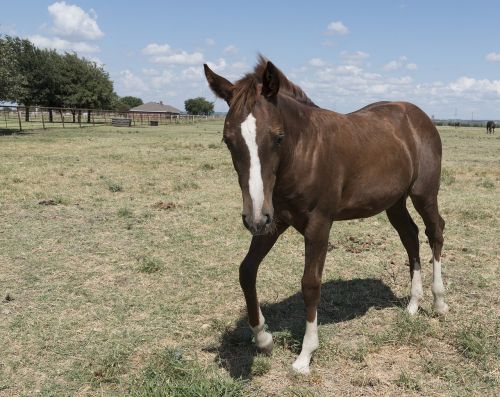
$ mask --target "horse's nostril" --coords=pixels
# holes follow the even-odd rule
[[[272,219],[270,215],[266,214],[264,215],[266,219],[266,220],[265,224],[268,225],[272,222]]]

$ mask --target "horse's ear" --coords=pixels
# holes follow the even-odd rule
[[[262,85],[262,95],[268,99],[274,98],[277,94],[279,90],[280,82],[280,75],[281,73],[275,66],[272,62],[268,61],[262,77],[263,84]]]
[[[233,84],[226,79],[220,76],[215,73],[209,68],[207,64],[204,64],[204,70],[206,78],[211,89],[216,96],[225,100],[229,106],[232,98],[233,92]]]

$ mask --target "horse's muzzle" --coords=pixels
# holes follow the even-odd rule
[[[262,235],[267,233],[273,221],[272,215],[268,214],[263,214],[258,221],[254,220],[251,216],[247,216],[242,213],[242,220],[245,227],[254,235]]]

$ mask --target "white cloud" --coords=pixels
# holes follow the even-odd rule
[[[123,88],[126,94],[130,94],[132,95],[138,92],[144,92],[147,88],[143,80],[139,77],[135,75],[128,69],[120,72],[120,77],[119,82]]]
[[[323,60],[319,58],[313,58],[309,60],[308,63],[311,66],[318,67],[322,67],[326,65],[326,62]]]
[[[333,35],[336,34],[345,35],[349,33],[349,29],[344,25],[342,21],[335,21],[330,23],[327,27],[327,34]]]
[[[215,46],[216,43],[214,39],[210,38],[207,38],[205,41],[205,43],[209,46]]]
[[[68,51],[74,51],[78,53],[82,53],[87,54],[99,52],[100,50],[98,46],[84,42],[78,41],[76,42],[70,41],[56,37],[51,38],[39,35],[35,35],[31,36],[27,36],[29,40],[38,47],[45,48],[54,49],[61,52]]]
[[[463,76],[455,81],[449,84],[449,88],[453,91],[460,94],[468,93],[479,94],[481,93],[486,94],[495,94],[500,96],[500,80],[496,80],[482,79],[480,80],[466,76]]]
[[[174,76],[172,72],[168,70],[164,70],[161,74],[161,75],[154,77],[151,79],[151,83],[152,87],[157,88],[161,88],[167,86],[173,81],[174,77]]]
[[[230,54],[236,54],[238,52],[238,48],[234,45],[228,45],[223,51],[223,53]]]
[[[190,66],[182,71],[182,75],[184,79],[194,81],[202,81],[204,77],[201,67]]]
[[[142,53],[146,55],[159,55],[166,54],[170,51],[170,47],[168,43],[163,44],[151,43],[146,46],[146,47],[142,49]]]
[[[143,68],[142,71],[143,75],[148,76],[156,76],[160,74],[160,72],[158,70],[150,68]]]
[[[500,55],[499,53],[491,52],[487,54],[485,58],[486,58],[486,60],[493,62],[500,62]]]
[[[96,16],[95,11],[91,10],[92,16],[87,13],[79,7],[75,5],[70,5],[63,2],[55,2],[48,7],[48,10],[53,19],[53,31],[59,36],[76,39],[96,40],[104,36],[96,21]]]
[[[221,72],[222,71],[226,68],[227,64],[224,58],[220,58],[215,62],[207,62],[208,66],[213,70],[217,72]]]
[[[188,65],[199,64],[203,63],[204,59],[203,54],[200,52],[187,53],[186,51],[182,51],[175,54],[160,56],[156,56],[152,58],[152,62],[162,64],[171,64]]]
[[[243,61],[239,61],[235,62],[230,66],[234,69],[243,69],[248,68],[247,64]]]
[[[105,65],[100,58],[96,57],[91,57],[87,59],[90,60],[90,61],[95,63],[96,65],[100,67],[104,67]]]
[[[388,81],[390,83],[396,85],[407,85],[412,83],[413,81],[412,77],[410,76],[402,76],[404,77],[393,78],[389,78]]]
[[[346,51],[342,51],[340,55],[340,56],[346,63],[354,65],[360,64],[369,57],[369,54],[365,52],[361,51],[350,52]]]
[[[383,68],[384,71],[394,71],[399,70],[403,68],[405,68],[409,70],[416,70],[418,66],[414,63],[410,63],[408,62],[408,58],[405,56],[400,56],[397,60],[393,60],[384,65]]]

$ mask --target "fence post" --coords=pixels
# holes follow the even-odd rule
[[[17,108],[17,112],[19,124],[19,130],[22,131],[22,127],[21,118],[19,110],[19,105]]]
[[[64,110],[60,109],[60,113],[62,122],[62,127],[65,128],[64,122],[64,118],[63,111]]]
[[[42,109],[41,113],[42,121],[43,129],[45,130],[44,114],[43,110]]]
[[[92,121],[94,128],[95,126],[94,111],[93,113],[92,111]]]
[[[4,109],[4,113],[5,123],[6,129],[8,128],[7,121],[7,112],[11,113],[10,112],[10,110],[7,110],[5,107]]]

